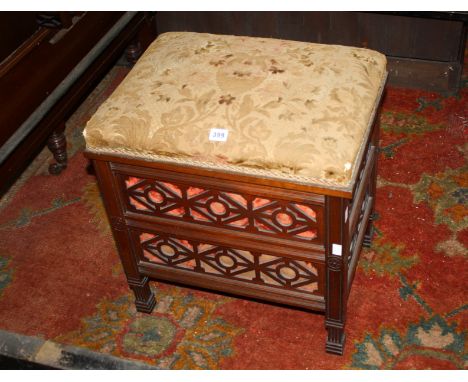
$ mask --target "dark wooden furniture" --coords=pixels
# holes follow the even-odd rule
[[[54,155],[56,162],[50,166],[50,173],[59,173],[67,164],[66,143],[64,135],[65,121],[121,55],[126,47],[130,46],[129,53],[134,59],[155,37],[153,16],[147,13],[127,12],[0,12],[0,194],[4,193],[46,143]]]
[[[158,12],[157,17],[158,33],[183,30],[210,33],[270,37],[301,41],[357,46],[376,50],[387,55],[389,75],[389,84],[397,86],[410,87],[431,91],[436,91],[452,94],[456,93],[461,85],[466,34],[466,25],[468,18],[468,12]]]
[[[141,160],[88,151],[86,155],[92,160],[128,282],[135,294],[137,311],[151,312],[155,305],[155,298],[148,284],[150,277],[291,305],[325,313],[325,325],[328,332],[326,351],[342,355],[345,339],[346,305],[362,245],[369,245],[373,234],[372,220],[376,188],[377,152],[379,130],[375,113],[372,130],[365,136],[363,148],[357,158],[358,172],[350,190],[346,191],[265,178],[260,176],[236,174],[199,167]],[[228,223],[231,217],[235,220],[241,217],[245,222],[240,228]],[[204,219],[194,218],[190,209],[203,211]],[[313,232],[312,240],[304,240],[300,233]]]

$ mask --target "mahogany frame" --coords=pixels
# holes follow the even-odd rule
[[[325,313],[325,326],[327,330],[326,352],[342,355],[344,350],[347,301],[353,280],[361,248],[370,245],[373,233],[373,217],[376,189],[378,144],[379,140],[378,112],[375,112],[371,130],[367,137],[361,161],[357,167],[358,175],[350,191],[328,189],[320,186],[299,184],[291,182],[166,163],[154,162],[87,151],[85,155],[92,160],[101,192],[128,283],[135,295],[137,311],[151,313],[156,303],[155,298],[149,286],[150,278],[175,282],[308,309]],[[266,197],[279,203],[285,209],[289,203],[302,203],[311,205],[317,212],[317,238],[310,241],[292,239],[285,236],[266,234],[255,229],[233,229],[221,223],[211,222],[198,222],[189,216],[177,217],[166,215],[156,208],[154,211],[140,211],[131,205],[128,187],[124,181],[134,176],[154,188],[158,182],[170,182],[183,190],[191,186],[200,187],[213,193],[232,192],[250,201],[254,197]],[[201,268],[196,247],[200,243],[209,243],[225,253],[229,249],[246,250],[253,254],[251,267],[256,276],[250,280],[242,281],[226,271],[226,275],[212,274]],[[280,281],[286,285],[267,286],[258,276],[262,270],[258,268],[258,256],[269,255],[277,263],[276,274],[285,264],[297,269],[306,269],[301,265],[308,264],[315,273],[306,275],[312,282],[316,272],[317,289],[312,293],[305,293],[293,288],[287,277]],[[145,259],[142,235],[153,235],[154,240],[185,240],[193,246],[193,269],[183,269],[170,260],[165,265]],[[150,248],[158,255],[162,247],[158,244]],[[182,208],[188,208],[185,195],[180,201]],[[250,212],[244,212],[249,220],[253,219]],[[382,93],[377,101],[380,106]]]

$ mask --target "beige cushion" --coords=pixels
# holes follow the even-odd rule
[[[349,186],[358,152],[366,136],[376,101],[386,73],[386,57],[380,53],[366,49],[272,39],[179,32],[161,34],[147,50],[121,84],[89,121],[84,132],[88,150],[147,159],[216,168],[225,171],[241,172],[327,185],[340,188]],[[211,128],[228,129],[228,141],[222,142],[208,140]]]

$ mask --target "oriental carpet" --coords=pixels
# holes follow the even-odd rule
[[[465,369],[468,365],[467,347],[468,309],[468,117],[468,90],[466,83],[458,95],[452,96],[409,89],[388,87],[381,116],[381,150],[379,160],[376,233],[372,247],[362,252],[348,305],[347,342],[344,357],[329,355],[324,352],[325,332],[324,315],[152,281],[158,303],[152,315],[137,313],[118,258],[95,180],[82,153],[84,146],[81,132],[86,122],[99,105],[128,73],[128,68],[115,66],[67,123],[69,166],[60,176],[47,175],[47,167],[52,155],[45,149],[0,202],[0,331],[6,335],[19,335],[18,352],[58,367],[98,368],[105,364],[94,358],[113,359],[106,367],[178,369]],[[80,366],[72,359],[73,355],[86,354],[87,363]],[[9,347],[0,335],[0,350]]]

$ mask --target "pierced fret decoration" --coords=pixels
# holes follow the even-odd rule
[[[129,176],[125,178],[125,186],[127,191],[128,205],[129,209],[135,212],[210,225],[216,225],[249,232],[269,234],[282,237],[309,241],[318,240],[318,222],[317,209],[320,207],[286,201],[263,198],[251,195],[244,195],[213,189],[209,189]]]
[[[143,260],[165,266],[189,270],[201,273],[205,273],[271,286],[291,289],[306,293],[317,294],[318,290],[319,273],[317,267],[310,262],[299,260],[293,260],[282,257],[231,248],[188,240],[184,240],[164,234],[141,233],[139,237],[143,254]]]

